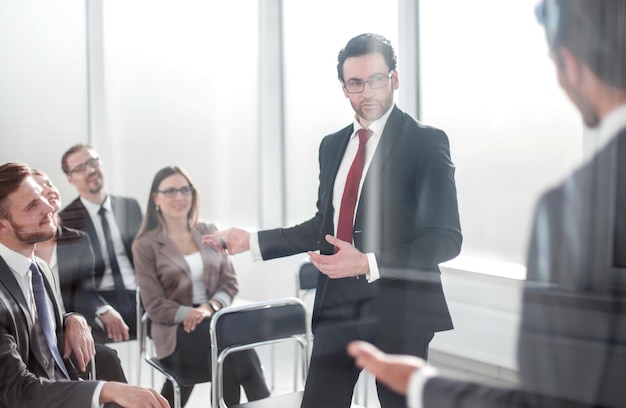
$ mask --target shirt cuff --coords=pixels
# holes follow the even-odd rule
[[[193,308],[188,306],[182,305],[180,305],[176,312],[175,316],[174,317],[174,323],[178,324],[179,323],[183,322],[186,316]]]
[[[438,375],[438,371],[431,366],[426,365],[426,366],[415,371],[412,375],[409,382],[409,387],[407,395],[407,404],[409,408],[424,408],[423,401],[424,387],[429,379]]]
[[[380,272],[378,267],[376,258],[374,253],[367,253],[368,262],[369,270],[369,274],[366,275],[368,283],[371,283],[379,279],[380,279]]]
[[[101,408],[105,405],[104,404],[100,404],[99,401],[100,396],[104,383],[103,381],[100,381],[94,391],[94,393],[92,399],[91,408]]]
[[[223,291],[218,291],[213,295],[212,299],[213,299],[219,302],[222,306],[223,307],[229,306],[232,302],[232,297],[227,293]]]
[[[113,310],[113,308],[111,305],[107,304],[107,305],[100,306],[96,311],[96,313],[99,317],[100,316],[104,314],[111,310]]]
[[[250,245],[250,252],[252,256],[252,260],[255,262],[264,260],[262,256],[259,242],[258,233],[254,232],[249,234],[250,238],[249,247]]]

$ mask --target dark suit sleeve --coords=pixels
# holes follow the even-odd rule
[[[375,251],[380,267],[392,266],[426,269],[436,268],[439,263],[452,259],[460,253],[462,239],[455,182],[455,167],[451,159],[448,138],[442,130],[430,128],[420,130],[428,136],[423,137],[419,146],[414,146],[413,158],[406,152],[400,152],[407,173],[407,190],[412,191],[413,197],[397,202],[392,201],[383,206],[383,218],[385,225],[380,226],[383,238]],[[394,193],[392,198],[383,192],[390,187],[383,185],[378,188],[383,193],[381,200],[392,200],[396,197],[402,197],[401,193]],[[384,181],[389,185],[397,182],[398,174],[390,173]],[[384,275],[390,270],[381,269],[381,277],[397,277]]]
[[[0,302],[0,405],[8,407],[33,408],[65,408],[74,406],[91,407],[91,400],[97,386],[97,382],[89,381],[82,382],[72,381],[51,381],[45,378],[37,377],[29,370],[17,348],[16,338],[13,336],[16,332],[15,324],[4,304]],[[27,346],[28,339],[23,339]]]
[[[134,267],[134,260],[132,250],[132,245],[141,225],[143,216],[139,204],[135,199],[124,197],[111,196],[113,209],[116,220],[121,233],[126,253],[131,263]]]
[[[259,242],[262,255],[264,260],[287,256],[312,250],[314,251],[319,249],[319,221],[317,216],[305,222],[289,228],[280,228],[271,230],[259,231]]]
[[[439,377],[435,377],[427,381],[423,393],[423,404],[424,408],[508,408],[584,408],[585,405],[575,402],[558,399],[531,393],[518,389],[511,389],[494,387],[482,384]]]
[[[60,282],[65,308],[68,312],[77,312],[83,315],[92,327],[95,323],[97,309],[108,303],[99,295],[95,286],[94,257],[90,241],[88,235],[80,231],[64,228],[61,236],[57,241],[57,251]]]

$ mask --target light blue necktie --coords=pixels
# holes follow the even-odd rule
[[[31,263],[30,267],[33,293],[38,317],[49,349],[55,361],[69,380],[70,378],[56,343],[56,337],[50,320],[51,316],[46,298],[46,293],[43,279],[38,267],[35,263]]]

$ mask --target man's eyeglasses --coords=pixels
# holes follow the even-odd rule
[[[96,169],[100,167],[100,162],[98,157],[93,157],[83,163],[76,166],[67,173],[70,175],[77,173],[75,174],[85,174],[88,168],[91,168]]]
[[[178,189],[174,188],[170,188],[165,190],[158,190],[155,192],[163,194],[165,197],[170,198],[174,198],[179,191],[183,197],[188,197],[192,195],[194,191],[193,187],[189,186],[185,186]]]
[[[378,89],[386,87],[388,85],[389,81],[393,74],[393,71],[390,71],[388,75],[379,74],[374,76],[367,80],[363,80],[351,79],[344,83],[344,87],[348,93],[354,94],[363,92],[365,88],[366,82],[373,89]]]

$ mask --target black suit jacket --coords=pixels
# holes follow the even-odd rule
[[[626,403],[624,376],[626,372],[626,266],[623,262],[626,245],[626,130],[624,128],[610,143],[561,184],[545,193],[537,205],[528,258],[527,282],[524,292],[518,354],[520,389],[504,390],[441,378],[428,380],[424,392],[424,407],[556,407],[623,407]]]
[[[86,233],[62,226],[57,227],[56,241],[57,263],[59,279],[59,285],[65,310],[83,315],[92,329],[92,334],[95,342],[101,344],[96,344],[96,364],[97,378],[121,382],[127,382],[116,353],[103,344],[111,341],[107,336],[106,329],[103,323],[97,316],[96,312],[100,307],[108,304],[105,299],[100,296],[95,286],[94,273],[94,259],[90,241]]]
[[[0,407],[47,407],[64,408],[72,406],[89,407],[97,383],[92,381],[54,381],[55,373],[46,371],[43,361],[43,353],[36,340],[32,337],[34,320],[29,310],[28,304],[15,277],[4,260],[0,257]],[[41,262],[40,266],[48,294],[55,307],[58,344],[63,345],[63,320],[51,283],[50,270]],[[75,370],[70,361],[66,360],[66,365],[73,378],[77,378]]]
[[[95,327],[96,323],[96,310],[107,303],[98,293],[95,286],[94,273],[94,258],[91,243],[86,233],[59,225],[56,236],[57,250],[57,260],[59,275],[59,284],[65,310],[79,313],[84,316],[90,326]]]
[[[58,214],[64,226],[86,232],[91,242],[96,264],[94,266],[96,283],[98,286],[105,269],[105,265],[100,243],[97,236],[93,223],[86,209],[78,197]],[[114,196],[110,196],[113,213],[122,236],[124,247],[131,264],[133,263],[132,247],[132,243],[140,227],[142,220],[142,212],[136,200],[130,198]]]
[[[376,305],[372,309],[378,313],[378,321],[385,335],[421,334],[453,328],[441,285],[438,264],[459,255],[462,239],[454,178],[454,166],[451,160],[447,136],[443,131],[421,124],[394,106],[387,123],[365,179],[356,213],[354,231],[354,244],[361,252],[375,252],[382,279],[370,284],[363,278],[330,279],[323,274],[319,274],[313,317],[313,328],[329,314],[335,318],[346,310],[344,318],[349,319],[352,312],[344,306],[359,304],[365,307],[376,298]],[[333,247],[323,239],[326,234],[334,235],[332,195],[336,175],[354,126],[350,125],[338,132],[325,137],[321,143],[319,151],[320,168],[317,211],[314,217],[294,227],[258,232],[263,259],[271,259],[311,250],[319,250],[324,254],[333,254]]]

